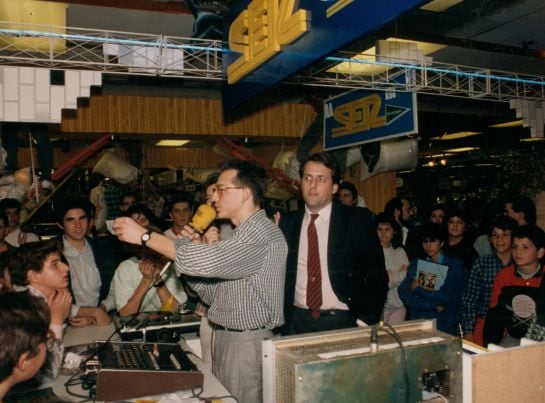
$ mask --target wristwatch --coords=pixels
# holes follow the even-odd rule
[[[148,230],[148,231],[144,233],[141,237],[141,244],[145,246],[146,246],[146,243],[150,240],[152,232]]]

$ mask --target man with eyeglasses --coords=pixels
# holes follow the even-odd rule
[[[359,325],[373,325],[379,321],[386,298],[388,287],[388,277],[385,268],[383,251],[377,237],[371,213],[368,209],[342,205],[335,197],[341,177],[337,161],[330,153],[322,152],[310,156],[301,166],[301,190],[305,205],[304,209],[282,215],[279,225],[286,238],[289,247],[284,301],[286,322],[285,333],[295,334],[352,327]]]
[[[44,374],[50,378],[57,378],[62,363],[64,348],[62,341],[64,330],[64,323],[70,311],[72,298],[68,288],[70,267],[63,261],[61,250],[62,245],[57,239],[24,244],[11,257],[9,263],[9,271],[14,291],[28,290],[31,294],[42,298],[47,301],[50,310],[51,320],[49,327],[50,332],[54,335],[47,347],[47,363],[44,367]]]
[[[170,240],[163,235],[149,232],[129,218],[121,217],[115,220],[113,227],[120,240],[135,244],[144,244],[174,260],[178,274],[187,274],[189,283],[203,301],[209,305],[208,318],[214,328],[214,341],[212,362],[213,372],[229,391],[242,403],[253,403],[262,401],[261,343],[263,339],[271,337],[273,329],[283,324],[283,295],[287,246],[281,231],[267,217],[261,206],[265,194],[266,176],[263,168],[247,161],[231,160],[222,165],[211,201],[214,205],[220,219],[229,219],[236,228],[229,239],[219,240],[219,229],[212,227],[203,238],[188,226],[183,230],[184,239]]]

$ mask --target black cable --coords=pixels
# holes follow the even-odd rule
[[[216,396],[202,396],[203,390],[203,386],[201,385],[196,385],[191,389],[192,397],[202,400],[208,401],[217,400],[227,399],[231,399],[238,403],[239,402],[237,398],[236,397],[232,395]],[[195,392],[197,388],[201,388],[199,392]]]
[[[70,391],[68,387],[79,385],[83,383],[82,381],[83,375],[80,373],[76,373],[69,378],[64,384],[67,394],[77,397],[83,398],[87,398],[90,396],[85,396],[76,394]],[[117,327],[112,334],[103,342],[103,344],[98,347],[95,352],[80,363],[80,369],[84,368],[85,364],[98,355],[108,344],[115,335],[119,333]],[[78,376],[79,378],[79,382],[73,383]]]
[[[382,328],[395,339],[398,344],[400,348],[401,356],[402,360],[403,374],[405,386],[405,400],[404,398],[405,403],[409,403],[410,387],[407,365],[405,347],[404,349],[403,343],[400,337],[394,328],[388,323],[384,323],[385,327]]]

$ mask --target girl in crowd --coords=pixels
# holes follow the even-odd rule
[[[401,246],[401,229],[393,217],[386,214],[382,213],[377,216],[377,234],[383,249],[385,260],[385,265],[388,272],[389,279],[387,299],[384,308],[384,322],[393,325],[405,321],[406,309],[398,294],[398,287],[406,276],[408,265],[408,258],[406,252]]]
[[[446,218],[448,237],[447,241],[444,246],[444,252],[449,255],[458,256],[462,261],[467,271],[469,271],[478,256],[473,246],[474,239],[468,231],[468,221],[464,212],[460,209],[453,209]]]

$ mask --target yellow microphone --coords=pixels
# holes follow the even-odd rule
[[[201,204],[193,216],[191,221],[189,224],[192,228],[201,234],[210,226],[215,219],[217,215],[216,210],[212,207],[206,204]]]

